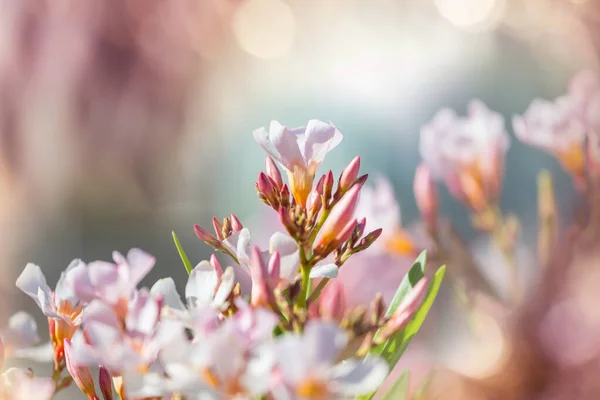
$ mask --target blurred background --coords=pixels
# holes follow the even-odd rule
[[[1,295],[0,316],[2,323],[19,308],[38,316],[34,303],[14,287],[14,281],[28,260],[41,265],[51,286],[73,258],[110,260],[111,251],[140,247],[157,256],[157,265],[145,282],[149,285],[159,278],[172,275],[182,289],[186,276],[170,237],[174,229],[194,262],[209,257],[209,248],[194,237],[193,223],[210,226],[210,218],[235,212],[244,224],[256,226],[264,206],[256,198],[253,182],[264,164],[264,152],[253,142],[252,131],[275,119],[289,126],[299,126],[314,118],[334,122],[345,137],[344,144],[331,153],[321,171],[331,168],[336,174],[358,153],[362,158],[362,171],[385,174],[394,183],[405,223],[419,219],[412,193],[412,178],[418,161],[419,130],[440,107],[449,106],[464,114],[469,99],[478,98],[508,118],[524,111],[534,97],[553,98],[565,92],[569,77],[584,68],[597,69],[600,50],[600,3],[596,0],[153,0],[0,0],[0,241]],[[549,168],[555,177],[559,207],[567,214],[578,200],[569,179],[553,158],[514,139],[508,155],[502,206],[521,217],[525,243],[535,241],[536,202],[535,179],[541,167]],[[465,210],[443,192],[442,213],[451,217],[464,238],[476,239]]]

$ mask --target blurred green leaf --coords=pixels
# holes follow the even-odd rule
[[[427,374],[427,375],[424,380],[420,383],[418,387],[415,391],[411,399],[412,400],[423,400],[426,398],[427,392],[431,383],[433,379],[434,372],[432,371]]]
[[[410,379],[410,374],[409,370],[404,370],[401,374],[386,393],[382,396],[381,400],[406,400],[408,395]]]
[[[418,257],[400,284],[386,312],[387,317],[391,316],[396,310],[404,298],[418,282],[418,281],[424,277],[427,257],[426,255],[426,251],[423,251]]]
[[[434,275],[427,294],[421,305],[415,314],[413,318],[405,328],[394,335],[383,344],[383,346],[373,349],[375,354],[379,355],[387,361],[391,369],[394,367],[408,346],[412,339],[421,327],[436,297],[443,279],[446,267],[442,265]]]
[[[183,249],[177,236],[174,231],[172,231],[172,235],[174,242],[179,254],[181,259],[188,274],[188,276],[191,272],[193,268],[193,266],[190,261],[187,255]]]

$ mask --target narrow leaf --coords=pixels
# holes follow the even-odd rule
[[[398,378],[389,389],[383,396],[380,400],[405,400],[408,395],[410,379],[410,374],[409,370],[404,370]]]
[[[191,272],[193,268],[193,266],[190,261],[187,255],[182,247],[180,242],[177,236],[174,231],[172,231],[172,235],[174,242],[179,254],[181,259],[188,274],[188,276]]]
[[[403,279],[398,288],[390,304],[386,313],[386,316],[391,316],[396,310],[404,298],[417,283],[420,279],[424,278],[426,265],[426,251],[423,251],[419,256]]]
[[[442,266],[436,272],[433,277],[428,293],[420,307],[415,314],[412,320],[404,329],[392,336],[389,340],[384,343],[383,348],[375,348],[376,353],[386,360],[392,369],[395,366],[413,338],[421,327],[428,313],[431,308],[439,290],[442,282],[446,267]]]

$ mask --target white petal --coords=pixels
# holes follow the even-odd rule
[[[305,128],[300,128],[290,129],[282,125],[277,121],[271,121],[269,132],[270,141],[273,146],[279,153],[282,165],[290,171],[296,163],[304,163],[302,153],[298,141],[305,141],[302,136]]]
[[[128,251],[127,257],[127,261],[129,265],[130,269],[130,282],[129,280],[130,288],[133,290],[139,283],[148,273],[154,266],[156,262],[156,258],[148,253],[136,248],[134,248]]]
[[[335,366],[332,370],[332,382],[336,392],[346,395],[352,396],[370,393],[376,391],[386,378],[389,372],[389,368],[385,361],[379,358],[370,358],[367,360],[348,360]]]
[[[278,154],[273,151],[270,145],[269,138],[269,134],[263,126],[253,132],[254,139],[271,157],[281,163],[281,160]]]
[[[212,303],[218,282],[218,276],[212,265],[207,261],[202,261],[194,268],[190,274],[186,285],[185,292],[186,301],[193,307],[206,306]]]
[[[246,265],[249,263],[252,246],[250,233],[247,228],[243,228],[243,229],[239,231],[234,233],[229,237],[222,242],[228,250],[236,257],[240,263]]]
[[[285,381],[293,386],[297,385],[309,375],[315,366],[310,359],[306,358],[306,348],[300,336],[292,334],[286,334],[278,339],[276,346],[276,353],[277,363],[284,377]]]
[[[303,334],[303,338],[306,350],[304,357],[310,360],[313,365],[318,366],[325,366],[333,364],[342,350],[346,347],[348,339],[347,335],[333,322],[325,321],[314,321],[308,323]]]
[[[313,268],[310,273],[310,278],[335,278],[338,276],[338,272],[339,268],[336,264],[326,264],[322,265],[318,265]]]
[[[219,287],[215,295],[213,302],[215,306],[220,308],[225,302],[229,296],[235,284],[235,276],[234,271],[232,267],[228,267],[223,273]]]
[[[343,137],[341,133],[336,129],[334,125],[317,120],[310,120],[307,125],[306,128],[304,148],[304,157],[307,164],[312,163],[320,165],[328,152],[337,146],[341,141]]]
[[[44,294],[44,298],[51,298],[51,291],[42,272],[40,267],[34,264],[28,263],[25,268],[16,281],[16,286],[21,290],[28,295],[42,308],[38,294],[41,290]]]
[[[155,297],[160,296],[162,297],[162,301],[163,307],[168,307],[175,310],[185,310],[185,307],[176,289],[173,279],[169,277],[158,280],[152,287],[150,291],[151,295]]]

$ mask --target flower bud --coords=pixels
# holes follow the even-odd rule
[[[424,297],[428,289],[428,279],[423,276],[406,296],[393,314],[383,327],[378,339],[385,341],[394,334],[404,328],[411,320],[414,314],[419,308]]]
[[[286,208],[290,205],[290,192],[288,187],[285,183],[281,188],[280,193],[280,206]]]
[[[113,400],[113,394],[111,377],[109,372],[104,366],[100,366],[99,372],[99,376],[98,380],[100,389],[103,396],[104,400]]]
[[[283,207],[280,207],[278,212],[279,212],[280,221],[282,224],[286,229],[290,235],[290,236],[294,237],[297,233],[297,228],[295,224],[290,215],[289,211]]]
[[[210,258],[210,263],[211,265],[215,270],[219,279],[220,278],[223,274],[223,270],[221,265],[218,259],[215,254],[212,254]]]
[[[250,263],[250,273],[252,281],[251,298],[251,305],[257,307],[268,307],[275,304],[274,295],[269,281],[270,279],[267,264],[266,266],[263,260],[259,248],[255,246],[252,251]]]
[[[417,167],[413,184],[413,189],[417,205],[424,221],[426,225],[430,230],[434,230],[437,225],[439,197],[437,187],[433,181],[430,171],[423,163]]]
[[[216,234],[219,240],[223,240],[225,239],[222,232],[223,232],[223,226],[221,222],[215,217],[213,217],[212,220],[213,227]]]
[[[310,193],[307,203],[307,207],[309,214],[309,215],[313,216],[317,214],[320,210],[322,205],[321,194],[314,190]]]
[[[340,177],[339,182],[339,187],[343,193],[344,192],[351,188],[357,179],[360,168],[360,156],[358,156],[353,159],[343,171]]]
[[[97,400],[98,398],[95,391],[94,382],[90,371],[88,367],[83,365],[75,365],[72,361],[72,349],[69,339],[64,339],[64,349],[66,366],[69,373],[80,390],[91,400]]]
[[[234,233],[242,230],[243,229],[243,225],[242,224],[239,220],[235,214],[231,214],[230,217],[232,230]]]
[[[277,166],[271,157],[267,156],[265,165],[266,169],[266,173],[268,177],[272,179],[278,189],[282,187],[283,186],[283,182],[281,174],[278,167]]]
[[[263,173],[261,172],[258,177],[257,184],[257,189],[259,193],[263,194],[269,203],[273,203],[276,198],[276,193],[271,180]]]
[[[268,263],[268,272],[270,283],[272,288],[276,288],[278,286],[280,278],[280,257],[279,252],[275,251],[271,256]]]
[[[224,238],[225,239],[229,237],[233,232],[231,220],[229,217],[225,217],[223,220],[222,234]]]
[[[334,182],[334,178],[331,169],[325,176],[323,183],[323,195],[326,201],[328,201],[331,197],[333,189]]]
[[[358,185],[354,185],[340,200],[333,208],[329,216],[321,228],[320,236],[315,245],[316,247],[323,246],[335,240],[351,221],[354,213],[359,196],[361,187]]]
[[[209,245],[216,248],[220,248],[221,244],[219,240],[213,235],[203,228],[198,225],[194,225],[194,231],[197,237]]]

